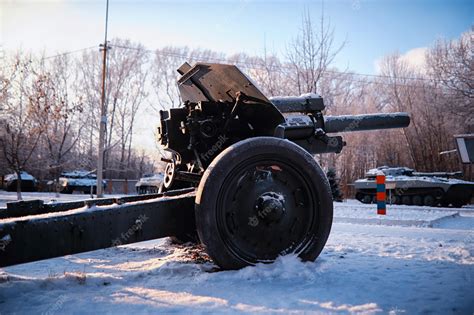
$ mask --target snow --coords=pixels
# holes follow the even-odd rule
[[[90,194],[62,194],[56,195],[56,193],[32,192],[22,192],[22,196],[23,200],[42,200],[46,202],[56,202],[77,201],[91,199]],[[16,192],[8,192],[0,189],[0,208],[5,208],[7,202],[13,202],[17,201],[17,196]],[[118,194],[108,195],[104,195],[105,198],[121,197],[126,195],[116,195]]]
[[[24,180],[35,180],[35,178],[33,176],[26,172],[22,171],[21,174],[21,179]],[[17,174],[15,173],[11,174],[9,174],[4,177],[4,180],[8,182],[8,181],[12,181],[17,179]]]
[[[61,173],[61,177],[76,178],[81,178],[85,177],[92,178],[96,178],[96,175],[94,174],[90,171],[78,170],[73,170],[75,171],[65,172]]]
[[[113,208],[115,209],[127,206],[134,205],[152,203],[157,201],[156,197],[155,199],[149,199],[140,201],[130,202],[120,205],[116,204],[106,205],[96,205],[88,206],[88,205],[78,208],[70,210],[58,212],[51,212],[39,214],[25,216],[19,217],[21,218],[16,217],[0,219],[0,224],[4,224],[13,223],[20,221],[29,221],[40,220],[48,218],[52,218],[72,215],[79,214],[83,212],[98,212],[106,210]],[[160,197],[159,200],[163,201],[182,197],[191,195],[193,192],[189,193],[178,196],[174,196]]]
[[[433,183],[450,184],[468,184],[472,186],[473,182],[461,180],[461,179],[450,178],[450,179],[440,177],[414,176],[407,176],[403,175],[397,176],[392,176],[388,175],[390,176],[386,176],[386,183],[392,182],[395,183],[398,181],[405,181],[403,182],[412,181],[421,181]],[[376,181],[373,179],[359,179],[354,182],[361,183],[373,183]]]
[[[407,181],[421,181],[435,183],[464,184],[474,185],[474,183],[455,178],[450,178],[439,176],[437,175],[443,173],[441,172],[430,173],[434,175],[432,176],[417,175],[422,173],[416,172],[412,169],[405,167],[393,167],[384,166],[376,168],[370,169],[366,172],[365,176],[370,178],[367,178],[356,180],[357,183],[373,183],[375,179],[375,176],[381,173],[386,175],[386,182]],[[446,173],[449,174],[456,174],[454,173]]]
[[[67,172],[63,172],[60,176],[59,181],[62,186],[66,186],[67,185],[73,187],[85,187],[96,186],[97,182],[97,176],[90,171],[78,170]],[[103,185],[106,185],[106,181],[103,179]]]
[[[158,187],[160,186],[164,179],[164,175],[161,173],[157,173],[159,174],[150,174],[141,178],[140,179],[136,184],[136,185],[134,186],[139,187],[142,185],[154,185]]]
[[[281,257],[273,264],[262,264],[236,271],[217,271],[200,246],[171,245],[168,239],[155,240],[0,269],[0,313],[38,313],[57,314],[80,313],[96,314],[215,313],[254,313],[377,314],[414,314],[425,313],[448,314],[472,314],[474,310],[472,295],[474,288],[474,209],[472,205],[461,209],[445,208],[432,209],[413,206],[388,206],[386,217],[376,216],[376,205],[364,205],[354,201],[335,203],[335,221],[327,244],[316,262],[302,262],[293,255]],[[404,225],[403,221],[417,221],[421,224]],[[370,220],[381,223],[371,225]]]
[[[363,204],[354,200],[349,200],[348,202],[338,203],[334,210],[334,222],[358,223],[365,224],[388,225],[415,226],[424,226],[429,227],[442,219],[459,215],[460,209],[446,208],[422,207],[417,207],[401,205],[387,205],[387,215],[376,215],[376,204]]]
[[[318,94],[314,93],[305,93],[298,96],[278,96],[270,97],[269,99],[270,101],[287,100],[292,100],[296,102],[298,101],[302,101],[305,99],[315,99],[320,98],[322,97]]]

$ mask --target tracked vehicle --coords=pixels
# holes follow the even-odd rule
[[[215,263],[223,269],[236,269],[261,262],[272,262],[277,256],[292,253],[299,255],[303,260],[314,260],[324,247],[331,228],[333,211],[331,192],[326,176],[314,158],[315,153],[341,152],[345,144],[341,136],[332,133],[407,127],[410,120],[407,113],[379,114],[323,117],[323,98],[313,94],[291,97],[268,98],[234,65],[199,63],[192,67],[186,63],[177,70],[183,76],[177,81],[183,106],[161,112],[158,141],[169,153],[161,194],[111,199],[97,199],[71,205],[61,204],[12,204],[0,214],[0,239],[7,238],[11,241],[0,254],[0,266],[8,265],[168,236],[184,240],[198,237]],[[140,229],[132,229],[139,221]],[[133,230],[124,238],[123,233]]]
[[[365,179],[356,180],[354,184],[356,191],[356,199],[364,203],[375,203],[376,189],[376,175],[381,172],[386,175],[386,182],[388,189],[387,194],[388,202],[395,204],[399,204],[425,206],[448,206],[461,207],[469,203],[474,193],[474,183],[455,178],[462,176],[462,172],[416,172],[415,170],[405,167],[391,167],[383,166],[367,171]]]

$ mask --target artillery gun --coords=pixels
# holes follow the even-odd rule
[[[291,97],[268,98],[234,65],[199,63],[192,67],[186,63],[177,70],[182,75],[178,83],[183,106],[161,112],[158,141],[169,153],[161,194],[135,196],[113,199],[99,199],[71,204],[54,204],[30,203],[12,204],[0,213],[0,238],[10,240],[4,251],[0,251],[0,267],[9,265],[168,236],[173,236],[184,240],[192,238],[196,233],[215,263],[223,269],[236,269],[261,262],[270,262],[280,255],[293,253],[305,260],[315,260],[326,243],[332,224],[333,206],[330,188],[326,176],[314,158],[315,153],[341,152],[345,144],[341,136],[329,134],[344,132],[407,127],[411,118],[405,113],[358,115],[354,116],[323,116],[324,104],[322,98],[313,94]],[[138,221],[141,227],[135,230]]]
[[[462,172],[416,172],[415,170],[405,167],[391,167],[383,166],[368,171],[363,179],[356,180],[354,184],[356,191],[356,198],[363,203],[375,203],[376,189],[376,177],[379,172],[385,173],[387,186],[391,186],[387,193],[388,202],[395,204],[426,206],[448,206],[461,207],[469,203],[474,193],[474,183],[456,178],[462,176]]]

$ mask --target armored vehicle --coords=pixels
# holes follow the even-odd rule
[[[86,193],[91,193],[95,194],[97,189],[97,178],[95,174],[92,173],[96,171],[92,171],[74,170],[76,171],[64,172],[62,173],[59,179],[59,185],[61,193],[71,194],[75,191]],[[105,189],[106,184],[105,179],[102,184]]]
[[[394,204],[399,204],[425,206],[449,206],[460,207],[469,203],[474,193],[474,182],[465,181],[452,177],[458,177],[462,176],[462,172],[435,172],[429,173],[416,171],[406,167],[392,167],[384,166],[369,170],[366,174],[366,178],[355,181],[356,199],[364,203],[375,203],[376,189],[376,175],[381,172],[386,175],[387,201]]]
[[[23,170],[20,174],[21,178],[21,190],[25,192],[33,192],[37,190],[37,181],[33,176],[28,173],[24,171]],[[16,191],[17,189],[17,181],[18,177],[16,173],[12,173],[14,174],[9,174],[4,177],[3,184],[3,188],[8,191]]]
[[[150,174],[146,174],[137,182],[135,186],[136,188],[137,194],[145,194],[158,193],[162,184],[163,184],[163,180],[164,176],[163,173],[158,173],[154,174],[152,173]]]
[[[158,140],[168,153],[163,185],[159,194],[85,201],[88,211],[66,211],[72,207],[84,207],[84,203],[71,205],[24,204],[12,205],[2,213],[8,218],[0,221],[0,238],[8,234],[12,241],[0,255],[0,266],[30,261],[168,236],[184,240],[197,235],[216,264],[223,269],[236,269],[261,262],[270,263],[280,255],[293,253],[305,260],[315,260],[325,245],[331,229],[333,213],[333,202],[327,178],[314,158],[315,153],[341,152],[345,144],[341,136],[333,133],[407,127],[410,121],[408,113],[395,113],[323,117],[324,103],[321,97],[313,94],[291,97],[268,98],[234,65],[198,63],[193,66],[185,63],[177,70],[181,75],[178,84],[183,106],[160,112]],[[26,214],[38,214],[37,220],[22,219]],[[122,237],[127,230],[136,231],[126,238]],[[15,229],[17,221],[22,221],[22,229]],[[133,228],[139,222],[140,230]]]

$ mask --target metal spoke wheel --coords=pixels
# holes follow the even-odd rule
[[[235,269],[261,262],[271,262],[281,255],[295,253],[305,260],[315,260],[326,243],[331,228],[333,211],[332,195],[326,176],[312,156],[296,144],[282,139],[267,137],[260,137],[245,140],[233,145],[219,154],[205,172],[199,186],[196,198],[196,224],[199,237],[214,261],[223,269]]]

